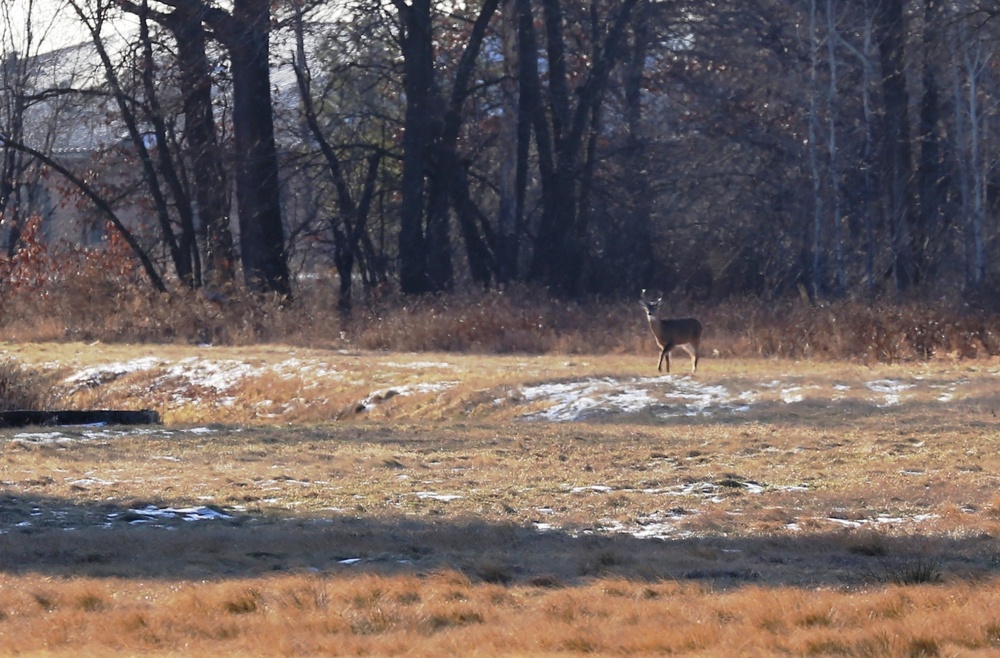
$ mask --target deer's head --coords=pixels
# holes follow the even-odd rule
[[[647,297],[647,289],[642,289],[640,300],[639,302],[649,317],[653,317],[662,303],[662,295],[657,297],[654,301]]]

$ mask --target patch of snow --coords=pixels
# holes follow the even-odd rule
[[[613,488],[608,486],[602,485],[590,485],[592,486],[575,487],[571,489],[571,493],[580,493],[590,491],[602,493],[605,493],[613,491]]]
[[[84,478],[70,481],[69,484],[81,487],[85,487],[93,485],[101,485],[105,486],[114,484],[113,482],[91,477]]]
[[[787,404],[801,402],[804,398],[801,387],[796,386],[780,390],[782,400]]]
[[[887,514],[880,514],[873,518],[854,520],[843,519],[834,517],[828,517],[824,520],[846,528],[858,528],[868,525],[878,525],[908,523],[920,523],[939,518],[938,514],[925,514],[915,515],[911,517],[895,516],[891,516]]]
[[[291,358],[284,361],[273,367],[273,370],[278,373],[284,378],[289,379],[296,376],[307,375],[311,378],[330,378],[339,379],[342,375],[333,368],[321,363],[310,362],[295,358]]]
[[[667,512],[659,512],[639,518],[633,526],[620,526],[611,530],[621,533],[629,534],[638,539],[652,539],[681,538],[691,536],[692,533],[678,530],[676,523],[679,519],[690,516],[690,512],[680,512],[672,510]]]
[[[844,384],[834,384],[832,388],[835,391],[831,398],[834,401],[839,401],[844,399],[846,392],[851,391],[851,386]]]
[[[900,403],[903,392],[914,387],[912,384],[906,384],[895,380],[883,379],[873,381],[866,383],[866,387],[870,390],[884,396],[884,404],[877,405],[881,407],[892,406]]]
[[[168,520],[179,519],[185,521],[215,520],[232,518],[231,516],[220,511],[207,506],[184,508],[158,507],[152,504],[142,508],[129,510],[123,514],[113,513],[108,515],[109,520],[115,520],[122,517],[131,524],[146,523],[158,520]]]
[[[71,394],[83,389],[95,387],[118,379],[124,376],[135,372],[149,370],[164,363],[156,357],[142,357],[122,363],[113,363],[84,369],[66,378],[63,382],[71,387],[70,392]]]
[[[456,366],[446,362],[422,361],[416,361],[414,362],[405,363],[389,362],[385,364],[387,366],[408,369],[425,369],[429,368],[452,369]]]
[[[703,384],[690,378],[678,379],[666,377],[619,379],[610,377],[544,384],[522,387],[515,396],[527,402],[547,404],[545,409],[521,416],[530,420],[545,420],[558,422],[577,421],[603,414],[635,413],[651,407],[657,417],[706,415],[717,409],[735,410],[742,407],[735,407],[726,387]]]
[[[74,440],[60,432],[27,432],[15,434],[10,441],[15,442],[19,442],[27,444],[48,444],[68,442],[72,442]]]
[[[159,384],[171,379],[185,381],[188,385],[212,389],[218,392],[229,391],[248,378],[259,374],[260,370],[243,361],[231,360],[217,361],[204,359],[200,357],[190,357],[180,361],[166,369],[166,373],[156,380]]]
[[[181,430],[186,433],[197,434],[208,434],[213,433],[219,431],[217,430],[205,427],[198,427],[194,428],[190,428]]]
[[[397,396],[407,396],[416,394],[441,392],[455,387],[460,382],[454,381],[446,381],[444,382],[424,382],[416,384],[382,389],[373,392],[358,404],[358,411],[366,411],[372,409],[379,403]]]
[[[432,492],[417,492],[411,495],[413,495],[421,499],[426,499],[444,502],[449,502],[463,498],[463,496],[455,494],[440,494]]]

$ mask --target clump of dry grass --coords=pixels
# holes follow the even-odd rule
[[[506,291],[467,293],[412,299],[397,296],[382,299],[370,306],[359,310],[345,326],[345,333],[351,342],[365,349],[383,349],[397,351],[436,351],[490,353],[564,353],[596,354],[632,351],[638,346],[645,330],[638,312],[629,305],[621,303],[583,303],[554,300],[533,290],[516,288]]]
[[[47,408],[53,401],[54,397],[51,378],[36,370],[24,366],[14,359],[8,358],[0,361],[0,411],[17,410],[39,410]]]
[[[6,652],[77,656],[82,649],[92,652],[159,653],[194,655],[388,655],[431,656],[467,654],[474,646],[475,655],[750,655],[872,655],[896,657],[994,651],[998,643],[1000,588],[995,584],[949,587],[888,587],[866,592],[750,587],[717,593],[694,584],[636,582],[601,578],[577,589],[479,584],[446,570],[417,577],[275,575],[263,579],[179,583],[85,578],[61,583],[35,576],[2,577],[0,630],[4,635]]]
[[[840,301],[814,306],[797,299],[762,303],[758,299],[740,302],[728,302],[705,311],[706,326],[714,330],[717,338],[713,343],[726,356],[757,356],[822,359],[859,359],[867,361],[892,363],[938,357],[970,358],[1000,355],[1000,332],[996,329],[999,318],[996,313],[959,307],[943,302],[874,302]]]

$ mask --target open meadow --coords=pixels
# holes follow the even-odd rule
[[[656,354],[492,355],[358,351],[276,346],[218,347],[65,343],[3,344],[9,380],[29,381],[50,408],[152,408],[162,413],[163,426],[11,428],[0,430],[0,653],[7,655],[316,655],[497,656],[597,654],[944,656],[996,655],[1000,647],[1000,360],[951,357],[889,365],[852,361],[706,357],[693,377],[682,355],[670,375],[656,375]]]

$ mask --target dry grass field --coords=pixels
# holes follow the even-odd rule
[[[1000,653],[1000,360],[946,358],[894,364],[707,356],[697,373],[655,376],[656,353],[534,356],[350,351],[275,346],[222,347],[10,343],[2,345],[9,380],[28,381],[25,404],[71,408],[154,408],[162,413],[162,427],[37,427],[0,430],[0,655],[404,655],[408,656],[737,655],[969,656]]]

